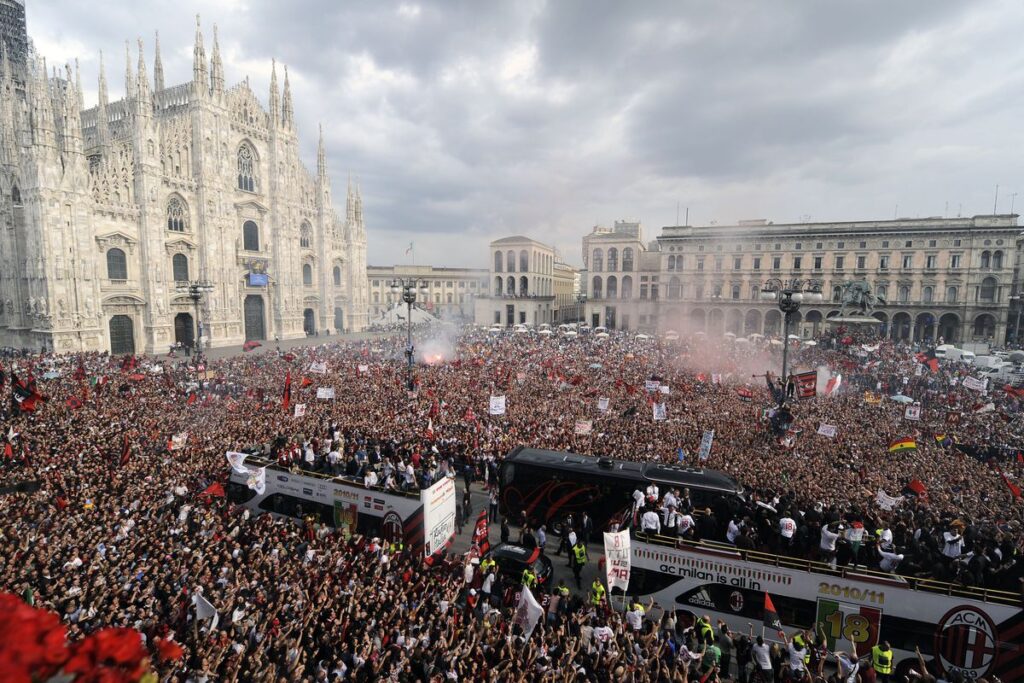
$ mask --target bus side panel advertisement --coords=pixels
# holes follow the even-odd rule
[[[428,557],[445,547],[454,536],[455,526],[456,489],[454,480],[449,477],[444,477],[429,488],[421,491],[421,501],[423,505],[424,523],[424,556]]]

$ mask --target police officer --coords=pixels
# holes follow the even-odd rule
[[[586,565],[588,558],[586,547],[581,538],[577,539],[575,544],[573,545],[571,558],[573,562],[572,570],[577,587],[577,589],[581,589],[581,573],[584,566]]]
[[[602,600],[605,596],[606,590],[598,577],[592,582],[591,593],[591,602],[595,607],[600,605]]]
[[[878,645],[873,646],[871,650],[872,667],[875,671],[876,675],[876,680],[880,683],[889,683],[893,668],[893,653],[887,640]]]

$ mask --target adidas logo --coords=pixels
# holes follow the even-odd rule
[[[717,607],[706,588],[701,588],[698,592],[688,598],[687,602],[690,604],[711,608]]]

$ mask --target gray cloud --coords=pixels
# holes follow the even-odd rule
[[[1017,186],[1024,51],[1018,38],[1024,7],[1009,0],[872,2],[708,2],[579,0],[478,3],[462,1],[428,3],[229,0],[213,5],[194,0],[165,4],[28,0],[29,31],[52,62],[80,55],[87,84],[94,92],[98,51],[104,50],[113,93],[123,80],[123,40],[143,33],[152,66],[152,31],[159,29],[169,83],[190,80],[194,13],[201,12],[208,51],[217,22],[229,82],[249,76],[257,93],[267,93],[271,57],[290,66],[304,156],[312,167],[318,121],[325,127],[336,198],[342,199],[346,174],[360,176],[373,264],[400,263],[409,240],[417,242],[417,262],[484,267],[486,242],[508,233],[526,233],[553,243],[577,262],[580,236],[595,223],[633,216],[644,221],[649,237],[674,220],[677,202],[691,208],[691,222],[727,221],[758,216],[783,220],[875,218],[902,215],[949,213],[991,212],[992,184],[1000,182],[1007,197]]]

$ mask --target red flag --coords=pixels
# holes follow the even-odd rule
[[[1022,491],[1020,487],[1009,480],[1007,476],[1000,466],[997,463],[996,468],[1000,476],[1011,492],[1015,500],[1021,499],[1022,495]]]
[[[764,597],[764,610],[763,625],[777,631],[782,631],[782,625],[775,607],[769,595],[766,591]]]
[[[197,397],[195,392],[193,392],[189,394],[187,401],[186,400],[187,405],[191,405],[195,403],[197,401]]]
[[[282,400],[282,405],[285,412],[289,410],[291,398],[291,378],[290,371],[287,371]]]
[[[813,370],[794,375],[797,394],[799,398],[810,398],[816,396],[817,371]]]
[[[66,404],[69,409],[74,410],[78,409],[82,406],[82,402],[79,398],[75,396],[71,396],[66,400]]]
[[[296,359],[296,355],[293,353],[289,352],[285,354],[284,353],[283,359],[288,362],[292,362]]]
[[[472,542],[473,548],[478,552],[478,556],[482,556],[487,553],[490,548],[488,532],[487,511],[482,509],[478,516],[474,530]]]
[[[927,491],[926,486],[918,479],[914,479],[908,483],[907,488],[915,494],[920,497],[926,495]]]
[[[9,442],[4,445],[4,457],[7,459],[11,459],[13,456],[13,451],[12,446]]]
[[[301,387],[305,387],[310,385],[313,383],[312,380],[307,377],[303,376],[300,383]]]
[[[214,482],[199,495],[202,497],[225,497],[225,491],[222,484],[219,482]]]
[[[119,461],[120,466],[122,467],[126,466],[129,460],[131,452],[129,438],[127,433],[125,433],[123,439],[123,443],[122,450]]]
[[[254,349],[262,346],[260,342],[251,340],[247,341],[243,344],[243,352],[248,352]]]

